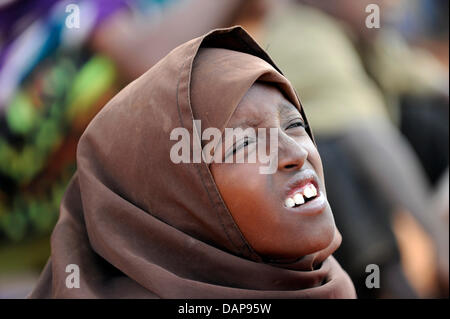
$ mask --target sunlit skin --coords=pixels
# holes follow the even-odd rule
[[[277,88],[256,82],[249,90],[241,101],[226,127],[259,128],[278,128],[278,167],[274,174],[260,174],[259,167],[268,165],[257,161],[253,163],[211,163],[210,168],[220,193],[228,208],[244,236],[255,251],[269,259],[289,260],[298,258],[325,248],[330,244],[335,233],[335,225],[331,209],[327,200],[325,208],[317,214],[309,215],[293,213],[284,206],[286,185],[295,175],[310,169],[317,177],[319,189],[326,196],[321,159],[315,145],[305,130],[303,120],[297,108],[285,98]],[[231,150],[225,148],[226,143],[222,143],[224,157],[232,155],[235,149],[235,156],[244,156],[250,152],[256,152],[257,140],[246,140],[238,137]]]

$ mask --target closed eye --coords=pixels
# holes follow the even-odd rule
[[[292,128],[298,127],[302,127],[305,128],[306,126],[304,122],[300,121],[296,121],[296,122],[290,124],[286,129],[286,130]]]
[[[246,146],[248,146],[249,142],[248,138],[244,138],[246,139],[243,141],[244,142],[234,147],[233,150],[232,154],[234,154],[240,149]]]

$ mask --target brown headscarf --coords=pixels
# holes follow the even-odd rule
[[[60,216],[51,238],[52,254],[35,289],[29,297],[36,298],[326,298],[355,298],[355,291],[350,279],[331,255],[340,244],[340,236],[337,231],[333,243],[325,250],[300,258],[296,262],[285,264],[265,260],[255,252],[243,236],[222,199],[209,169],[207,163],[175,164],[170,160],[170,149],[176,141],[169,140],[170,132],[177,127],[184,127],[192,133],[193,119],[201,119],[203,128],[211,127],[224,128],[245,93],[256,80],[273,83],[304,113],[294,90],[268,56],[241,27],[216,30],[179,46],[153,67],[123,90],[105,106],[88,127],[79,142],[77,154],[78,169],[71,182],[61,203]],[[70,264],[77,264],[80,270],[80,288],[66,288],[66,266]],[[199,138],[194,127],[194,137]]]

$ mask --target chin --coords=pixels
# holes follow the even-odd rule
[[[336,228],[333,221],[333,223],[329,224],[318,229],[311,229],[306,236],[301,236],[304,237],[293,244],[292,240],[288,242],[284,242],[279,246],[270,251],[260,252],[262,255],[272,259],[295,259],[318,252],[328,247],[333,242]]]
[[[318,224],[314,227],[310,228],[307,233],[308,240],[303,240],[303,244],[304,246],[306,241],[308,243],[307,247],[301,247],[303,248],[296,253],[301,253],[302,256],[310,254],[317,252],[326,248],[333,242],[336,231],[336,228],[333,216],[330,209],[329,211],[328,209],[323,213],[329,215]]]

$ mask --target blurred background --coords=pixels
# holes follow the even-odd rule
[[[265,48],[297,90],[310,120],[323,161],[328,197],[344,243],[334,255],[352,278],[360,298],[448,298],[449,280],[449,148],[449,41],[448,0],[96,0],[74,1],[44,0],[0,0],[0,298],[24,298],[32,289],[50,254],[50,235],[58,217],[59,203],[71,176],[76,169],[75,156],[77,141],[90,120],[118,91],[153,65],[177,45],[216,28],[240,24]],[[369,263],[380,267],[380,289],[368,289],[365,283]],[[374,3],[379,10],[367,6]]]

